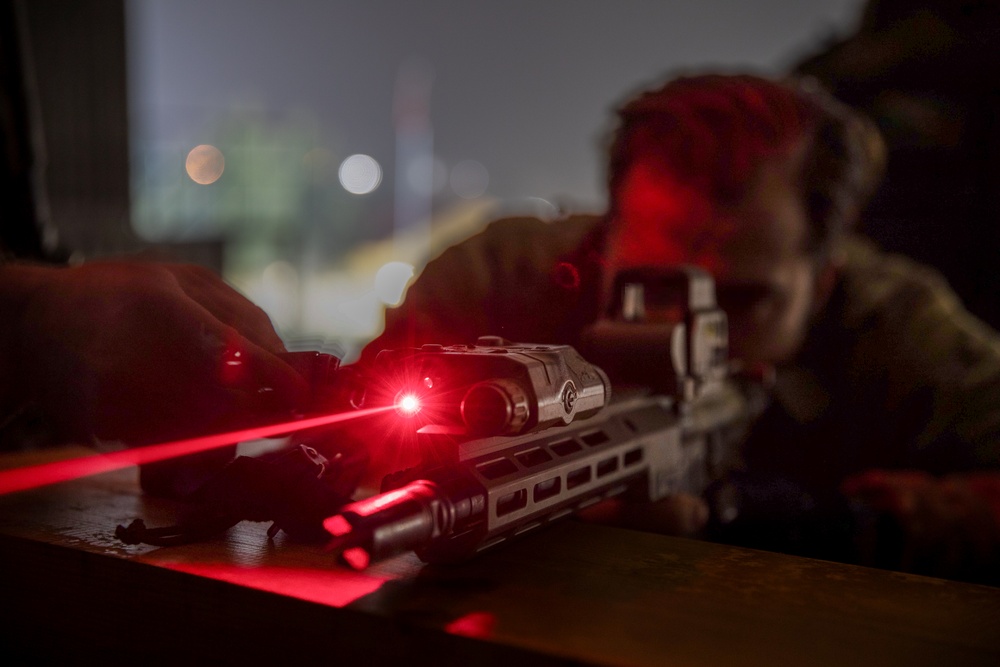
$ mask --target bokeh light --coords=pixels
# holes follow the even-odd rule
[[[341,185],[350,193],[359,195],[371,193],[379,186],[382,178],[382,171],[378,162],[370,156],[362,154],[354,154],[345,159],[340,166],[338,174]]]
[[[211,184],[218,180],[224,171],[225,161],[222,152],[217,148],[211,145],[203,144],[195,147],[188,153],[185,164],[185,168],[188,175],[194,182],[204,185]]]
[[[486,193],[489,183],[489,174],[485,166],[476,160],[463,160],[453,166],[450,177],[450,183],[453,191],[460,197],[467,199],[474,199]]]

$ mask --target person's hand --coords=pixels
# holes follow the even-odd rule
[[[841,488],[845,495],[873,511],[891,516],[899,530],[901,542],[898,546],[899,569],[923,574],[979,580],[990,579],[997,580],[1000,566],[1000,472],[954,474],[940,479],[920,471],[869,470],[847,478]]]
[[[275,355],[285,350],[266,314],[208,270],[194,266],[128,262],[97,262],[70,268],[3,267],[4,291],[20,310],[6,354],[12,356],[25,396],[35,403],[67,439],[121,440],[129,444],[143,444],[242,425],[259,415],[295,406],[308,390],[302,377]]]

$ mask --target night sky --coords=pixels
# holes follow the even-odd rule
[[[577,209],[598,207],[603,203],[601,146],[611,121],[611,109],[633,91],[672,72],[718,69],[780,73],[799,57],[853,27],[862,4],[857,0],[678,1],[520,0],[473,2],[466,0],[367,0],[256,2],[244,0],[133,0],[129,5],[133,145],[168,143],[198,145],[216,117],[239,105],[251,105],[273,115],[302,114],[318,123],[327,148],[340,159],[357,152],[373,156],[383,165],[390,180],[395,151],[392,108],[394,83],[403,64],[421,63],[431,71],[430,108],[434,154],[446,165],[472,159],[487,166],[490,195],[503,199],[539,197]],[[390,186],[377,196],[392,196]]]

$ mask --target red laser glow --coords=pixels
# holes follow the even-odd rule
[[[415,394],[404,394],[399,397],[396,402],[397,411],[404,416],[412,416],[419,412],[421,408],[421,401]]]
[[[244,441],[271,437],[356,419],[391,410],[393,406],[387,406],[304,419],[175,441],[63,461],[20,468],[0,472],[0,495],[16,492],[138,465],[152,463],[209,450]]]

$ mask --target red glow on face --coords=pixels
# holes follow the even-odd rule
[[[497,619],[495,615],[489,612],[472,612],[450,622],[445,626],[445,630],[452,634],[476,638],[488,638],[493,636],[497,623]]]
[[[157,462],[214,449],[241,442],[278,436],[289,433],[352,420],[387,411],[390,407],[383,407],[317,417],[205,436],[68,460],[4,471],[0,471],[0,495],[34,488],[138,465]]]
[[[343,607],[377,590],[389,577],[375,576],[331,565],[331,569],[264,566],[249,567],[226,563],[161,562],[157,564],[169,569],[292,597],[333,607]]]
[[[717,250],[734,231],[731,225],[720,218],[708,195],[691,186],[679,182],[661,169],[640,161],[628,173],[618,195],[618,211],[610,249],[616,271],[628,267],[694,264],[711,271],[717,268]]]

